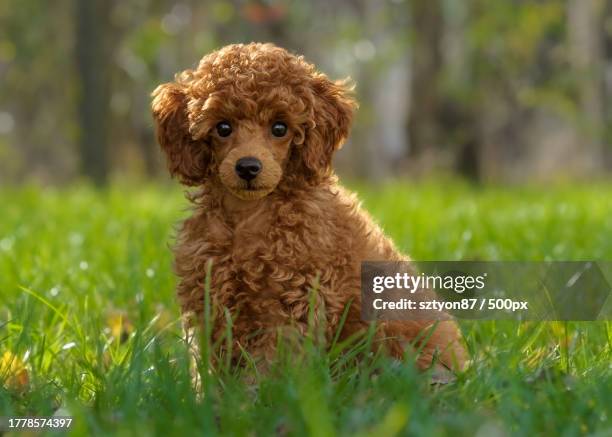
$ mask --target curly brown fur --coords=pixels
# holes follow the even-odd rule
[[[342,330],[343,338],[364,330],[368,324],[360,319],[360,266],[362,261],[390,261],[407,260],[361,207],[357,198],[339,185],[331,167],[333,155],[347,137],[356,104],[346,82],[333,82],[303,59],[272,44],[229,45],[204,57],[196,69],[178,73],[174,82],[161,85],[153,93],[153,112],[160,144],[167,156],[169,169],[183,184],[200,187],[191,197],[195,212],[182,224],[175,249],[176,271],[179,277],[178,298],[191,326],[202,320],[207,263],[212,262],[211,296],[214,307],[228,309],[233,318],[233,341],[242,348],[265,361],[273,358],[279,327],[291,325],[303,333],[307,331],[310,289],[315,286],[323,305],[327,338],[331,339],[336,333],[346,306],[351,305]],[[401,358],[414,339],[427,338],[417,363],[424,368],[430,365],[435,354],[448,367],[462,366],[466,357],[454,322],[440,322],[431,336],[422,334],[433,323],[425,321],[401,322],[381,322],[376,335],[391,355]],[[254,156],[262,163],[261,172],[251,181],[242,180],[235,170],[237,159]],[[218,338],[226,331],[225,320],[222,316],[213,320],[213,336]],[[281,137],[272,135],[271,127],[276,121],[287,125],[287,134]],[[225,137],[216,129],[220,122],[229,122],[232,132]]]

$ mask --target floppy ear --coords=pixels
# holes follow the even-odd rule
[[[354,111],[358,107],[352,96],[352,90],[345,81],[332,82],[326,76],[321,74],[315,77],[311,85],[314,98],[312,118],[309,123],[302,148],[302,160],[309,173],[317,179],[329,173],[331,169],[332,158],[335,151],[341,148],[343,143],[348,136]]]
[[[184,92],[182,86],[176,83],[167,83],[157,87],[153,93],[152,111],[154,120],[156,124],[157,136],[158,141],[167,158],[168,168],[172,176],[176,176],[182,184],[194,186],[202,183],[207,174],[211,158],[210,149],[200,141],[194,141],[189,131],[189,122],[187,114],[187,97]]]

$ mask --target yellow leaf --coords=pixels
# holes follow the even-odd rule
[[[110,329],[112,336],[117,339],[122,343],[126,341],[134,330],[134,327],[131,322],[124,313],[120,312],[116,312],[107,317],[107,323]]]
[[[15,355],[9,351],[6,351],[0,359],[0,382],[3,382],[4,387],[8,389],[22,391],[26,389],[29,383],[29,374],[24,362]]]

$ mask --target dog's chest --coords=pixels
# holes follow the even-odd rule
[[[244,222],[233,228],[223,224],[224,232],[219,232],[219,223],[211,223],[207,236],[215,241],[207,245],[209,249],[205,259],[212,262],[211,292],[216,301],[229,308],[238,307],[265,316],[272,312],[295,318],[305,313],[310,289],[317,287],[324,298],[334,290],[346,286],[355,287],[354,283],[359,274],[350,258],[350,247],[338,239],[329,223],[318,222],[317,218],[294,215],[289,211],[281,211],[277,215]],[[223,238],[213,238],[212,234],[219,235]]]

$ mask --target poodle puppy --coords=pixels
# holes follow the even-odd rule
[[[347,138],[356,104],[347,81],[332,81],[303,58],[271,44],[252,43],[230,45],[205,56],[197,67],[177,74],[174,82],[160,85],[153,93],[152,109],[159,143],[166,155],[170,173],[185,185],[198,188],[188,195],[193,204],[193,214],[180,227],[175,248],[175,269],[179,279],[177,294],[189,330],[202,325],[208,265],[212,311],[211,332],[213,339],[220,339],[227,331],[226,310],[232,317],[233,355],[244,349],[264,364],[272,359],[282,327],[292,326],[302,333],[307,332],[310,291],[317,289],[317,317],[328,339],[332,339],[341,325],[341,339],[367,329],[370,324],[361,319],[360,267],[362,261],[397,261],[408,260],[360,206],[356,196],[340,186],[332,169],[332,157]],[[377,343],[395,357],[402,358],[407,347],[419,347],[418,365],[424,369],[432,364],[432,359],[451,369],[464,364],[465,354],[455,322],[447,321],[435,325],[428,321],[385,321],[378,324],[376,334]],[[424,330],[433,327],[433,332],[423,335]],[[346,307],[346,320],[341,323]]]

